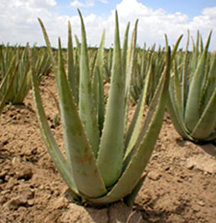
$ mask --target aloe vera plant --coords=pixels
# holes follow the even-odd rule
[[[61,152],[52,134],[46,118],[41,99],[37,80],[34,74],[34,66],[32,66],[32,76],[33,90],[35,105],[41,131],[46,145],[51,157],[62,177],[70,189],[75,199],[98,205],[110,203],[117,201],[123,198],[129,202],[133,199],[141,185],[145,177],[144,170],[150,158],[159,133],[161,128],[168,91],[170,63],[170,51],[167,45],[167,55],[166,66],[162,74],[144,123],[142,126],[140,121],[143,114],[149,80],[149,74],[134,115],[128,129],[125,119],[128,119],[127,112],[128,107],[126,97],[128,97],[125,71],[127,66],[126,59],[127,52],[133,52],[127,49],[126,43],[121,51],[120,44],[119,29],[117,11],[116,13],[114,45],[110,87],[108,99],[106,106],[106,112],[101,112],[97,103],[101,103],[103,108],[104,98],[100,96],[101,90],[96,90],[92,88],[96,86],[95,80],[97,79],[98,89],[102,89],[103,77],[101,70],[100,58],[96,59],[97,72],[91,77],[89,69],[85,29],[82,16],[79,10],[81,24],[81,35],[82,39],[80,49],[79,86],[78,90],[79,98],[76,104],[75,95],[70,83],[64,67],[60,40],[59,39],[58,61],[53,57],[52,50],[45,28],[41,20],[39,19],[48,49],[52,59],[58,89],[61,119],[63,128],[65,156]],[[103,55],[103,50],[104,34],[97,55]],[[125,43],[127,42],[127,38],[128,32],[125,32]],[[103,114],[102,123],[97,119],[101,119],[101,114]],[[127,61],[131,61],[134,59],[130,57]],[[71,53],[71,49],[68,49],[68,53]],[[94,96],[98,93],[97,97]]]
[[[22,104],[31,86],[30,66],[28,52],[28,46],[25,47],[15,46],[14,47],[1,45],[0,50],[0,112],[6,103],[18,104]],[[32,53],[32,59],[34,62],[35,69],[35,74],[39,80],[46,72],[49,72],[51,67],[50,68],[51,63],[48,55],[46,55],[46,51],[42,51],[34,47],[31,49]]]
[[[208,48],[210,43],[211,31],[204,47],[202,39],[198,32],[196,43],[193,42],[193,49],[192,53],[188,52],[189,36],[189,32],[185,50],[183,54],[180,51],[180,57],[178,54],[173,64],[173,71],[170,82],[169,93],[169,111],[173,124],[180,135],[185,139],[190,140],[196,143],[203,143],[213,141],[216,139],[216,133],[215,129],[216,125],[216,90],[215,86],[216,82],[216,55],[208,52]]]

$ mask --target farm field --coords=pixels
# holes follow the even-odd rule
[[[24,105],[8,105],[2,110],[0,125],[0,223],[20,222],[27,223],[31,222],[38,223],[69,223],[88,222],[99,223],[130,222],[191,223],[214,223],[216,218],[215,208],[216,204],[216,147],[212,144],[200,145],[196,145],[188,141],[184,141],[179,135],[174,128],[168,114],[165,115],[163,125],[155,149],[146,169],[148,175],[136,198],[134,205],[130,208],[120,202],[113,205],[108,205],[101,208],[95,208],[88,206],[81,206],[72,200],[65,184],[53,164],[42,139],[37,120],[32,95],[31,89],[24,101]],[[42,82],[40,88],[49,124],[59,144],[62,148],[63,144],[61,125],[57,126],[54,120],[58,112],[53,95],[57,95],[54,76],[49,74]]]
[[[99,17],[85,16],[77,8],[78,16],[66,16],[63,11],[58,15],[59,7],[48,10],[51,6],[56,6],[58,0],[46,1],[42,4],[33,0],[29,3],[13,2],[7,10],[6,2],[0,5],[4,12],[14,15],[9,24],[4,19],[11,16],[3,16],[3,37],[0,46],[0,223],[216,223],[216,213],[216,52],[212,51],[215,22],[213,17],[216,7],[203,8],[193,18],[182,12],[171,13],[160,9],[149,8],[140,2],[124,0],[111,11],[112,16]],[[60,26],[67,25],[67,38],[58,37],[58,46],[51,44],[56,33],[63,34],[62,27],[58,27],[58,22]],[[71,1],[70,6],[93,6],[96,1],[87,1],[83,4],[78,1]],[[35,19],[37,17],[44,41],[41,45],[36,29]],[[101,33],[100,42],[94,44],[90,38],[97,39],[100,27],[106,27]],[[22,13],[16,18],[16,10],[25,12],[22,23]],[[135,23],[131,30],[131,22],[125,22],[126,17]],[[13,35],[24,29],[23,35]],[[112,27],[114,36],[111,42],[110,37]],[[77,35],[77,27],[80,27],[81,35]],[[31,35],[37,41],[32,45]],[[131,8],[128,12],[120,8]],[[135,13],[139,18],[133,20]],[[164,43],[160,37],[163,32]],[[105,0],[99,3],[109,3]]]

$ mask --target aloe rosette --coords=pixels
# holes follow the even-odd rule
[[[177,57],[173,64],[173,70],[170,81],[169,92],[169,111],[173,124],[180,135],[185,139],[198,143],[207,143],[216,139],[216,87],[216,55],[208,52],[209,45],[210,43],[211,31],[204,47],[202,39],[198,32],[196,43],[193,42],[193,52],[188,52],[189,38],[189,31],[186,47],[184,53],[178,57]]]
[[[52,49],[45,28],[41,20],[39,19],[52,61],[56,79],[59,97],[61,120],[63,128],[65,155],[62,154],[52,134],[46,118],[41,99],[38,85],[32,65],[32,76],[33,90],[35,105],[40,127],[45,143],[54,163],[73,194],[74,198],[93,204],[100,205],[114,202],[123,198],[129,202],[133,200],[145,177],[144,171],[153,151],[157,138],[161,128],[168,92],[170,61],[170,51],[167,45],[167,59],[166,66],[163,72],[146,116],[144,124],[141,125],[141,120],[146,102],[150,72],[147,76],[143,90],[133,118],[128,127],[127,123],[125,119],[128,119],[128,103],[129,91],[128,89],[130,77],[126,77],[126,72],[129,76],[131,71],[127,71],[126,66],[133,61],[133,49],[135,45],[133,40],[127,49],[128,30],[125,33],[124,47],[121,51],[120,44],[118,18],[116,11],[115,24],[115,33],[110,88],[107,102],[105,106],[103,88],[104,70],[101,66],[102,61],[100,57],[103,56],[103,50],[104,34],[98,51],[99,58],[96,58],[94,75],[90,75],[89,69],[85,29],[83,19],[79,11],[81,22],[81,34],[79,80],[78,92],[75,93],[75,85],[71,90],[71,84],[65,70],[63,60],[60,40],[59,39],[58,59],[58,63],[53,56]],[[73,52],[69,48],[68,53]],[[127,54],[132,55],[127,58]],[[77,93],[79,97],[77,102]],[[131,37],[135,38],[136,34]],[[106,107],[105,111],[102,109]]]

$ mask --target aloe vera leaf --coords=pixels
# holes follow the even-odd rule
[[[114,184],[120,176],[122,168],[123,160],[124,145],[123,141],[124,135],[124,111],[125,102],[124,98],[125,94],[125,76],[122,72],[122,66],[119,35],[118,16],[116,11],[116,19],[115,34],[114,49],[111,82],[109,94],[106,111],[105,117],[104,128],[102,134],[99,152],[97,160],[97,163],[106,186],[110,186]]]
[[[41,128],[45,139],[46,144],[48,144],[48,149],[54,162],[58,168],[62,176],[65,181],[70,187],[72,191],[78,191],[84,194],[88,194],[88,196],[99,196],[107,192],[96,168],[91,169],[95,164],[92,153],[85,134],[83,128],[82,124],[75,106],[69,85],[66,80],[66,76],[64,72],[62,59],[58,60],[61,66],[60,73],[62,75],[57,75],[57,69],[48,36],[41,20],[39,20],[41,25],[50,55],[52,59],[52,63],[54,67],[55,75],[57,80],[59,80],[59,84],[61,88],[59,88],[60,91],[64,90],[68,92],[61,95],[65,96],[64,100],[70,101],[70,105],[73,109],[68,109],[66,104],[61,104],[67,107],[66,108],[65,111],[70,112],[74,112],[75,117],[79,117],[74,120],[74,115],[70,116],[70,119],[74,121],[68,124],[72,124],[73,129],[67,130],[67,127],[65,130],[73,133],[69,139],[70,144],[74,142],[75,148],[71,147],[70,152],[74,152],[74,156],[72,158],[75,159],[75,168],[76,169],[72,168],[74,173],[75,170],[75,176],[72,175],[71,168],[69,165],[69,161],[72,166],[71,158],[67,161],[67,169],[65,170],[66,167],[61,164],[66,162],[63,158],[64,158],[56,144],[52,145],[52,143],[50,147],[50,143],[54,140],[48,125],[43,109],[42,102],[40,102],[40,107],[38,110],[38,119],[44,118],[40,121],[41,125],[44,124]],[[91,174],[90,175],[91,181],[88,176],[91,171],[93,171],[93,178]],[[65,154],[69,157],[69,151]],[[77,182],[75,183],[73,182],[76,177]],[[39,100],[39,89],[37,99]],[[63,58],[62,57],[60,52],[59,58]],[[65,120],[63,115],[61,120]],[[76,185],[80,185],[77,190]],[[56,159],[61,163],[55,162]],[[75,150],[77,147],[78,146],[78,150]],[[78,144],[75,144],[77,140]],[[75,140],[73,142],[72,138]],[[62,166],[64,168],[62,171]],[[83,169],[87,171],[86,173]],[[66,87],[66,90],[63,88]],[[67,151],[66,145],[65,147]],[[78,167],[81,166],[81,168]]]
[[[72,92],[74,98],[76,103],[78,102],[78,99],[77,94],[78,94],[76,86],[77,85],[76,80],[76,76],[74,64],[73,48],[72,35],[71,25],[69,21],[68,22],[68,44],[67,55],[68,69],[68,73],[67,71],[68,78]]]
[[[127,83],[128,74],[127,69],[127,58],[128,42],[128,37],[129,33],[130,23],[128,23],[126,27],[125,33],[124,36],[123,47],[121,56],[122,58],[122,73],[126,75],[126,82],[124,83]],[[127,84],[125,87],[125,131],[126,131],[128,115],[128,109],[129,97],[126,96],[128,96],[130,92],[126,93],[127,92],[126,88],[127,90]]]
[[[80,55],[81,48],[81,45],[79,39],[77,35],[75,35],[76,47]]]
[[[96,110],[98,125],[99,131],[99,135],[103,134],[102,133],[103,126],[104,120],[104,111],[105,107],[104,102],[104,98],[101,97],[105,95],[104,94],[103,88],[104,90],[103,80],[101,77],[100,71],[98,67],[95,67],[93,81],[92,85],[94,100]],[[96,155],[97,157],[97,154]]]
[[[200,47],[199,45],[201,54],[203,51],[203,47],[204,49],[203,45],[204,47],[202,36],[200,34]]]
[[[196,70],[197,64],[198,64],[199,54],[199,45],[200,35],[198,30],[197,32],[196,39],[196,43],[193,39],[192,37],[192,41],[193,45],[192,56],[192,62],[191,60],[192,66],[192,72],[193,74]]]
[[[183,69],[182,78],[181,91],[182,105],[183,113],[185,110],[186,103],[187,97],[187,78],[188,72],[187,74],[188,70],[188,54],[189,38],[190,34],[188,30],[187,32],[187,38],[185,50],[183,61]],[[184,112],[183,115],[184,117]]]
[[[184,35],[179,35],[181,36],[177,39],[176,44],[175,44],[173,49],[171,53],[171,61],[173,61],[175,57],[178,47],[183,36]],[[166,34],[165,35],[165,41],[167,47],[168,45],[168,38]]]
[[[109,49],[108,60],[108,64],[107,68],[108,66],[107,77],[106,75],[107,80],[109,80],[111,75],[112,64],[113,50],[112,48]]]
[[[124,36],[123,46],[122,55],[122,71],[125,75],[126,74],[127,62],[127,53],[128,45],[127,47],[128,43],[128,37],[130,25],[130,23],[128,23],[126,27],[125,33]]]
[[[125,149],[126,147],[125,155],[124,159],[126,159],[128,155],[131,151],[138,137],[140,129],[142,122],[142,117],[147,98],[150,80],[151,70],[151,65],[145,79],[145,83],[137,106],[133,117],[127,132],[125,142]]]
[[[47,47],[51,60],[51,62],[53,66],[53,68],[56,64],[56,63],[52,50],[51,46],[46,30],[44,25],[41,19],[39,17],[38,20],[40,24],[43,34]]]
[[[175,127],[175,128],[180,135],[185,139],[187,139],[192,140],[192,139],[187,132],[187,130],[184,123],[184,119],[182,122],[182,115],[180,115],[178,110],[177,107],[176,103],[177,103],[174,96],[175,92],[174,83],[174,76],[171,76],[170,81],[169,91],[168,104],[168,111],[172,121]]]
[[[166,35],[165,37],[166,45],[167,59],[167,63],[162,75],[161,79],[160,77],[160,82],[161,84],[161,80],[165,74],[170,72],[170,65],[172,61],[175,56],[175,54],[177,50],[176,46],[179,44],[180,37],[179,39],[174,47],[174,50],[170,56],[170,48],[168,46],[168,41]],[[148,123],[150,123],[152,116],[154,113],[150,111],[150,114],[146,117],[145,124],[142,128],[140,132],[139,136],[137,140],[138,145],[139,144],[144,136],[145,132],[147,131]],[[155,95],[157,95],[156,92],[153,97],[156,97]],[[151,99],[153,100],[155,98]],[[168,77],[169,79],[169,76]]]
[[[1,74],[4,78],[5,72],[6,74],[5,67],[5,59],[4,58],[3,47],[4,49],[3,45],[0,45],[0,66],[2,74]]]
[[[154,96],[152,100],[146,120],[149,120],[144,123],[143,129],[146,130],[144,135],[140,142],[137,146],[136,150],[124,172],[110,192],[106,196],[96,199],[91,200],[95,203],[108,203],[116,201],[122,198],[127,196],[132,193],[134,189],[139,182],[142,176],[144,170],[150,158],[155,144],[161,128],[163,119],[166,102],[168,94],[169,73],[170,61],[170,52],[168,52],[167,61],[168,59],[167,65],[166,72],[164,72],[162,77],[159,83]]]
[[[203,81],[203,76],[205,69],[205,63],[207,55],[207,51],[209,46],[211,35],[212,32],[210,32],[205,48],[200,59],[198,63],[197,68],[195,72],[192,77],[188,94],[187,105],[186,103],[185,120],[185,124],[188,129],[188,130],[192,132],[197,123],[200,118],[200,102],[202,79]]]
[[[169,53],[170,51],[169,47],[167,50],[167,65],[163,71],[162,75],[160,79],[159,83],[153,96],[150,104],[150,108],[154,108],[159,94],[160,94],[160,90],[157,88],[160,88],[163,84],[163,77],[165,80],[164,76],[166,77],[166,75],[165,75],[168,71],[170,66],[171,57]],[[138,148],[137,147],[141,142],[143,138],[144,137],[149,125],[152,120],[153,115],[155,110],[153,109],[149,109],[148,115],[146,116],[144,124],[141,129],[135,145],[133,149],[134,151],[134,148]],[[132,155],[134,152],[133,150]]]
[[[132,76],[134,73],[135,64],[136,52],[137,31],[138,20],[136,20],[130,43],[127,54],[127,61],[126,65],[127,65],[125,70],[126,74],[125,89],[125,102],[125,130],[127,126],[128,114],[128,110],[129,106],[130,98],[131,82]]]
[[[80,66],[79,92],[79,109],[80,117],[84,126],[85,132],[95,155],[96,158],[99,146],[99,132],[96,114],[96,110],[94,106],[93,99],[93,95],[92,91],[90,73],[89,74],[88,60],[87,47],[85,29],[83,19],[80,11],[78,10],[81,22],[82,43],[81,45]]]
[[[204,142],[214,142],[216,139],[216,132],[212,132],[211,135],[206,138],[205,138]]]
[[[182,105],[182,98],[181,83],[179,79],[177,68],[176,67],[174,62],[174,78],[171,79],[170,84],[171,82],[174,86],[174,88],[172,92],[170,93],[173,95],[175,102],[174,102],[176,106],[177,110],[175,111],[177,112],[180,119],[183,124],[184,122],[184,113]]]
[[[89,197],[97,197],[102,195],[106,193],[106,190],[98,169],[96,165],[96,161],[94,155],[90,146],[86,135],[75,103],[71,92],[69,84],[67,80],[64,68],[62,53],[60,42],[59,44],[59,49],[58,62],[59,60],[58,68],[59,66],[58,74],[56,77],[58,89],[60,105],[61,117],[63,128],[65,147],[67,153],[69,158],[69,162],[72,168],[72,173],[78,189],[81,193]]]
[[[187,129],[185,129],[185,127],[181,121],[180,121],[176,111],[173,104],[172,103],[170,98],[169,96],[168,103],[168,108],[169,114],[173,123],[174,126],[177,131],[182,137],[184,139],[192,140],[192,137],[187,133]]]
[[[211,91],[210,95],[211,94],[212,96],[212,92],[210,88],[207,89],[208,85],[208,83],[210,78],[209,74],[210,75],[209,71],[210,69],[210,56],[208,52],[207,54],[205,64],[205,68],[202,80],[201,90],[201,94],[200,98],[201,97],[200,109],[200,113],[201,115],[203,111],[205,108],[205,104],[204,106],[205,100],[206,91]]]
[[[191,134],[192,137],[199,140],[204,140],[209,137],[214,130],[216,118],[216,90],[215,90],[208,103],[199,120],[197,124],[194,128]]]
[[[93,84],[92,82],[93,87],[93,91],[95,102],[95,107],[96,107],[98,123],[100,135],[101,135],[103,127],[104,119],[105,108],[104,99],[104,83],[103,85],[104,77],[104,51],[105,33],[105,29],[102,34],[101,41],[98,50],[97,49],[96,63],[93,70]]]
[[[208,73],[207,78],[206,85],[203,95],[202,111],[203,113],[203,111],[206,107],[215,89],[216,79],[216,55],[212,56],[212,55],[209,57],[213,60],[209,61],[209,65],[207,65],[207,67],[209,66],[210,67]]]
[[[60,150],[54,138],[47,121],[43,106],[40,95],[40,93],[36,76],[35,76],[33,68],[31,64],[31,76],[32,80],[33,92],[34,99],[36,112],[41,132],[48,151],[52,159],[60,174],[69,187],[73,194],[73,195],[78,197],[79,192],[78,191],[73,178],[70,167],[69,167],[68,163],[65,159]]]

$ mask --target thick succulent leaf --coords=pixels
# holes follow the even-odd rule
[[[53,68],[56,64],[56,63],[52,50],[51,46],[46,30],[44,25],[41,19],[39,17],[38,20],[42,29],[43,34],[47,47],[51,60],[51,62],[53,66]]]
[[[175,128],[180,135],[185,139],[192,140],[192,139],[188,133],[187,132],[187,128],[186,130],[185,125],[177,114],[178,114],[176,106],[174,100],[174,98],[170,95],[172,95],[170,92],[168,99],[168,111],[171,118],[172,122],[175,127]]]
[[[142,139],[138,142],[137,147],[128,165],[116,184],[112,189],[106,196],[93,200],[94,203],[108,203],[116,201],[130,194],[134,189],[140,180],[142,176],[144,170],[150,158],[162,125],[165,107],[167,99],[168,93],[169,74],[170,60],[170,51],[168,54],[168,62],[166,70],[163,74],[151,103],[143,128],[145,131]]]
[[[67,83],[66,75],[64,69],[62,56],[60,48],[59,51],[59,62],[60,70],[58,71],[56,64],[45,28],[42,25],[42,28],[49,52],[51,56],[57,82],[59,89],[59,96],[62,100],[60,104],[63,127],[64,131],[66,154],[68,158],[67,162],[66,162],[57,145],[52,135],[47,122],[39,95],[39,90],[35,91],[35,102],[37,106],[38,117],[47,147],[49,151],[54,162],[58,168],[63,178],[69,186],[71,190],[77,193],[81,193],[87,196],[91,197],[95,197],[103,195],[106,191],[105,187],[96,166],[96,163],[90,146],[82,125],[70,88],[68,81]],[[34,83],[35,87],[37,83],[35,79]],[[77,182],[75,184],[73,179]]]
[[[74,180],[72,176],[71,170],[67,162],[61,152],[54,138],[47,121],[40,95],[40,93],[36,76],[34,75],[34,71],[32,67],[31,78],[32,76],[33,93],[36,111],[37,116],[42,135],[48,151],[54,163],[62,177],[67,184],[74,195],[78,195],[78,191],[74,182]]]
[[[124,75],[126,72],[127,57],[128,41],[128,37],[130,25],[130,23],[128,23],[126,27],[125,33],[124,36],[123,46],[122,53],[122,71]]]
[[[173,76],[170,80],[170,89],[172,89],[172,91],[170,93],[173,98],[176,109],[177,115],[182,123],[184,123],[184,111],[182,105],[182,92],[181,83],[179,79],[177,68],[176,67],[174,62],[174,72]]]
[[[209,43],[210,43],[211,33],[210,33],[204,50],[200,59],[198,63],[197,68],[194,74],[193,73],[192,79],[190,85],[188,96],[186,107],[185,116],[185,124],[190,132],[192,132],[197,123],[200,118],[201,114],[200,115],[201,110],[200,108],[201,98],[200,100],[201,94],[201,89],[203,78],[204,73],[205,75],[205,62],[206,60]]]
[[[93,87],[92,87],[94,98],[97,115],[97,117],[100,135],[102,132],[104,120],[105,107],[104,100],[104,83],[103,85],[104,77],[104,49],[105,35],[105,31],[103,31],[100,44],[98,49],[94,68],[93,73],[93,84],[92,82]]]
[[[173,61],[175,57],[178,47],[183,36],[184,35],[179,35],[181,36],[177,39],[176,44],[175,43],[173,50],[172,48],[171,57],[171,61]],[[165,35],[165,41],[167,47],[168,45],[168,38],[166,34]]]
[[[199,46],[200,34],[198,30],[197,32],[196,39],[196,43],[192,37],[192,43],[193,47],[192,54],[193,55],[191,63],[192,63],[192,72],[193,74],[196,70],[198,62],[199,56]]]
[[[185,127],[184,118],[183,99],[184,101],[182,91],[184,90],[181,85],[178,75],[176,67],[174,67],[174,72],[171,76],[170,78],[169,89],[168,106],[168,110],[171,117],[171,119],[178,133],[185,139],[192,139],[187,132],[187,128]]]
[[[188,51],[189,41],[189,37],[190,35],[188,30],[187,35],[187,39],[185,51],[184,55],[183,64],[183,71],[182,75],[181,94],[182,101],[183,117],[184,115],[185,109],[187,97],[187,85],[188,79],[187,81],[188,69]]]
[[[81,45],[79,39],[77,35],[75,35],[76,47],[80,55],[81,48]]]
[[[83,19],[81,14],[78,10],[80,16],[81,24],[82,43],[81,45],[80,66],[79,92],[79,109],[80,117],[84,126],[84,128],[90,144],[96,157],[97,155],[98,150],[99,146],[99,132],[95,106],[94,108],[95,103],[93,103],[93,96],[91,84],[91,80],[89,70],[87,48],[85,29]]]
[[[194,139],[198,139],[200,141],[207,139],[214,131],[216,119],[216,90],[215,90],[205,109],[202,114],[202,115],[194,129],[191,135]]]
[[[209,57],[213,60],[208,62],[210,63],[206,66],[209,67],[210,67],[209,70],[208,75],[206,75],[207,77],[207,81],[206,81],[207,83],[205,89],[204,95],[203,96],[202,111],[203,113],[203,111],[206,107],[209,102],[210,98],[211,98],[214,91],[215,91],[216,79],[216,53],[214,56],[212,55]]]
[[[214,132],[207,138],[206,138],[204,142],[215,142],[216,138],[216,132]]]
[[[59,68],[58,72],[60,72],[56,76],[59,96],[61,116],[62,123],[63,127],[64,139],[65,148],[68,155],[69,162],[72,168],[72,171],[75,182],[78,189],[81,193],[89,197],[97,197],[102,195],[106,193],[106,190],[98,169],[96,165],[96,161],[94,155],[90,146],[77,110],[77,107],[74,101],[70,87],[65,74],[62,54],[61,50],[61,46],[59,44],[59,62],[58,66]]]
[[[149,71],[145,79],[145,83],[137,106],[133,117],[127,132],[125,142],[125,146],[126,150],[124,159],[126,159],[136,142],[140,131],[140,129],[142,122],[142,118],[144,110],[144,107],[146,103],[150,80],[151,71],[151,67],[150,65]]]
[[[126,74],[125,87],[125,130],[127,126],[128,114],[129,104],[130,100],[131,80],[135,70],[135,66],[136,50],[137,34],[137,30],[138,20],[136,20],[130,43],[127,53],[126,69],[125,70]]]
[[[127,82],[127,75],[128,77],[127,68],[127,59],[128,43],[128,37],[129,33],[130,23],[128,23],[126,28],[124,37],[123,46],[121,57],[122,63],[122,72],[125,76],[126,74],[126,84]],[[126,92],[125,97],[125,130],[126,130],[128,114],[128,109],[129,97],[126,96],[128,95]],[[125,90],[127,87],[126,85]],[[126,91],[127,93],[127,90]]]
[[[123,144],[124,132],[124,123],[125,87],[125,76],[122,72],[121,62],[121,55],[119,33],[118,20],[117,11],[116,13],[116,18],[115,37],[114,48],[113,61],[111,81],[110,88],[107,105],[105,117],[104,128],[102,134],[99,152],[97,162],[104,181],[106,186],[110,186],[114,184],[120,176],[122,168],[123,160],[124,142]]]
[[[78,94],[76,79],[77,81],[76,74],[74,64],[73,48],[72,35],[71,25],[69,21],[68,24],[68,42],[67,57],[68,73],[67,71],[68,78],[72,92],[74,98],[76,103],[78,102],[78,98],[77,94]]]

